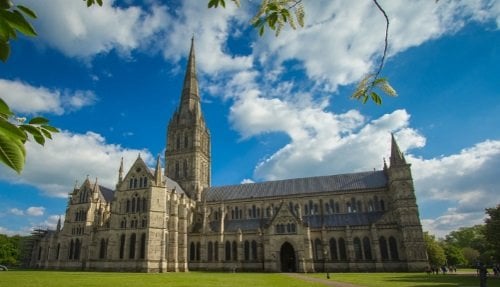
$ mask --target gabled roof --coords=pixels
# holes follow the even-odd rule
[[[387,186],[387,177],[383,171],[372,171],[365,172],[335,175],[292,179],[235,185],[229,186],[211,187],[205,190],[204,195],[207,202],[213,201],[234,200],[254,198],[279,197],[289,195],[312,194],[328,192],[336,192],[354,190],[359,190],[381,188]]]
[[[175,181],[168,177],[166,177],[166,184],[168,189],[175,189],[176,193],[179,194],[184,194],[185,196],[185,193],[181,186]]]
[[[106,202],[110,202],[113,200],[115,191],[101,185],[99,185],[100,194],[101,198],[105,200]]]

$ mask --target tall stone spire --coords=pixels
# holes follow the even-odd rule
[[[174,113],[167,127],[167,143],[165,151],[165,175],[178,183],[190,198],[200,200],[202,191],[210,185],[210,167],[211,163],[210,148],[210,133],[202,113],[200,97],[196,73],[194,43],[194,39],[192,38],[180,102],[179,106]]]
[[[402,165],[406,164],[406,161],[402,152],[401,152],[399,147],[396,141],[393,133],[391,133],[391,149],[390,164],[391,166],[396,165]]]
[[[195,55],[194,46],[194,36],[191,40],[191,46],[189,54],[183,86],[180,108],[180,113],[183,114],[189,111],[199,115],[201,110],[200,105],[200,100],[198,84],[196,73]]]

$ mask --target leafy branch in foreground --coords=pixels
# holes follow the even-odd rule
[[[305,12],[302,4],[302,0],[262,0],[259,10],[250,22],[258,31],[261,37],[264,33],[266,26],[275,31],[276,36],[278,36],[284,26],[288,23],[292,29],[297,29],[297,23],[300,27],[304,27],[304,22]],[[225,0],[209,0],[208,4],[208,8],[216,8],[220,6],[225,8]],[[239,7],[240,5],[240,0],[230,0]],[[293,10],[293,13],[289,12]]]
[[[46,138],[52,139],[52,134],[60,131],[56,128],[49,125],[49,120],[42,117],[37,117],[33,118],[26,123],[26,118],[16,118],[14,114],[5,102],[0,97],[0,161],[17,172],[20,173],[24,167],[26,155],[25,145],[26,141],[30,139],[30,135],[38,144],[43,145],[45,144]]]
[[[397,94],[393,87],[389,84],[388,80],[384,78],[380,78],[380,74],[383,68],[387,54],[388,44],[389,20],[387,14],[377,1],[378,0],[373,0],[374,3],[383,15],[386,21],[384,44],[384,49],[383,54],[381,58],[379,66],[375,74],[369,74],[362,79],[354,92],[351,97],[354,99],[361,100],[363,104],[367,102],[369,98],[374,102],[379,105],[382,103],[382,99],[377,92],[377,90],[381,90],[387,95],[394,97],[398,95]]]
[[[255,15],[250,22],[257,29],[260,36],[264,34],[266,26],[275,31],[277,37],[285,25],[288,23],[292,29],[297,29],[296,23],[302,27],[304,26],[305,11],[303,7],[302,0],[262,0],[259,10]],[[380,91],[391,97],[398,96],[395,90],[386,78],[381,78],[380,74],[383,68],[387,54],[388,44],[389,20],[386,12],[376,0],[372,0],[376,7],[383,15],[386,21],[384,44],[384,50],[377,71],[366,75],[359,83],[351,98],[359,100],[364,104],[370,99],[379,106],[382,102],[382,97],[379,95]],[[216,8],[220,6],[225,8],[226,0],[209,0],[208,4],[208,8]],[[230,0],[239,7],[241,2],[238,0]]]
[[[10,54],[10,45],[9,41],[12,39],[17,39],[17,31],[27,36],[36,36],[37,34],[31,24],[26,20],[25,15],[36,20],[37,17],[35,12],[28,8],[22,5],[14,5],[11,0],[0,0],[0,59],[5,63]]]
[[[30,135],[39,145],[44,145],[47,138],[52,140],[52,134],[60,131],[49,124],[49,120],[42,117],[36,117],[30,120],[26,124],[26,119],[15,116],[5,101],[0,96],[0,162],[20,173],[24,167],[26,155],[25,145],[26,141],[30,139]],[[32,25],[26,20],[25,15],[33,19],[37,18],[36,13],[27,7],[22,5],[14,5],[11,0],[0,0],[0,59],[5,63],[10,55],[10,45],[9,40],[17,38],[17,31],[27,36],[38,36]],[[102,6],[104,0],[84,0],[88,7],[95,4]]]

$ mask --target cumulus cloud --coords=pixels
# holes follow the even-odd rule
[[[4,100],[9,103],[10,108],[17,113],[25,114],[48,113],[53,113],[59,115],[80,109],[86,106],[92,105],[96,102],[97,98],[93,91],[81,90],[71,91],[67,90],[51,89],[44,87],[36,87],[22,81],[16,80],[10,80],[0,79],[0,92]]]
[[[278,38],[270,33],[263,40],[255,42],[253,54],[259,63],[271,71],[283,71],[281,66],[290,61],[298,61],[305,70],[308,77],[323,84],[319,86],[323,89],[336,90],[339,85],[347,85],[357,82],[367,73],[372,72],[377,65],[383,50],[385,27],[385,19],[371,1],[306,1],[304,4],[307,18],[306,27],[295,30],[285,29]],[[446,34],[455,32],[471,21],[495,21],[500,28],[500,17],[498,1],[488,0],[482,1],[471,1],[413,1],[409,3],[397,1],[385,1],[381,2],[390,19],[389,56],[395,55],[405,50]]]
[[[463,149],[460,153],[431,159],[425,159],[409,155],[408,160],[413,163],[414,178],[418,197],[423,205],[432,201],[446,203],[452,206],[441,211],[442,215],[434,219],[424,218],[423,223],[426,228],[441,236],[462,226],[469,226],[482,223],[485,216],[485,208],[492,207],[496,204],[498,180],[498,176],[496,172],[500,166],[500,141],[486,140],[469,148]]]
[[[9,213],[14,214],[12,215],[22,216],[24,215],[24,211],[20,209],[16,208],[11,208],[9,211]]]
[[[48,45],[59,50],[68,56],[73,57],[89,58],[95,55],[115,50],[122,54],[127,55],[133,50],[148,44],[154,40],[154,36],[164,31],[164,24],[168,17],[165,6],[150,4],[148,10],[138,6],[122,7],[116,5],[115,1],[103,1],[103,7],[95,6],[87,8],[84,2],[80,1],[54,0],[49,4],[35,0],[24,0],[18,2],[34,9],[38,13],[39,19],[34,24],[42,41]]]
[[[45,209],[46,208],[39,206],[41,207],[36,207],[32,206],[32,207],[27,208],[26,213],[27,215],[32,216],[40,216],[44,215]]]
[[[78,134],[65,131],[53,135],[53,140],[47,142],[43,147],[35,143],[28,142],[26,146],[27,150],[26,164],[21,176],[2,166],[1,168],[0,178],[14,183],[34,185],[49,196],[64,197],[73,189],[76,180],[83,182],[87,174],[93,182],[98,177],[98,183],[111,188],[115,187],[121,157],[123,157],[125,167],[132,165],[139,153],[146,163],[153,164],[154,160],[152,155],[146,150],[137,150],[124,148],[119,145],[107,143],[101,135],[91,132],[84,134]]]
[[[167,24],[169,33],[164,35],[163,55],[166,59],[170,59],[176,61],[186,56],[190,44],[188,40],[189,35],[195,36],[195,46],[199,47],[196,51],[196,60],[197,66],[201,72],[210,74],[214,76],[218,73],[222,72],[243,70],[252,67],[253,57],[250,55],[233,55],[228,51],[227,44],[230,33],[235,34],[235,30],[243,24],[248,25],[246,21],[249,17],[244,9],[237,9],[235,5],[229,5],[224,9],[212,9],[208,10],[205,5],[197,1],[182,1],[181,7],[171,12],[173,16]]]

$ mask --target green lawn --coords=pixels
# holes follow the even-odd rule
[[[428,275],[422,272],[423,273],[330,273],[330,280],[341,282],[346,282],[369,287],[420,287],[466,287],[479,286],[479,278],[472,274],[466,274]],[[489,277],[487,280],[487,287],[500,287],[500,278],[496,277]],[[320,278],[324,278],[326,277],[324,273],[317,273],[315,274],[310,274],[309,276]]]
[[[118,287],[139,286],[156,287],[188,287],[196,286],[219,287],[244,287],[248,286],[253,287],[300,287],[309,286],[313,287],[326,286],[321,284],[294,278],[278,273],[218,273],[200,272],[155,274],[135,273],[75,272],[43,271],[9,271],[0,273],[0,287],[13,287],[64,287],[69,286],[88,287],[95,286]],[[472,275],[429,275],[422,273],[331,273],[331,281],[347,282],[363,286],[398,287],[458,287],[479,286],[479,279]],[[489,277],[488,282],[488,287],[500,287],[500,278]],[[318,273],[314,274],[305,274],[306,277],[313,277],[325,279],[325,273]]]
[[[285,275],[277,273],[211,273],[205,272],[171,273],[156,274],[134,273],[76,272],[42,271],[9,271],[5,272],[0,272],[0,287],[68,287],[72,286],[85,287],[95,286],[116,287],[140,286],[151,287],[192,287],[196,286],[219,287],[244,287],[248,286],[255,287],[291,287],[310,286],[319,287],[324,285],[312,283],[303,284],[306,282],[300,280],[291,278]]]

